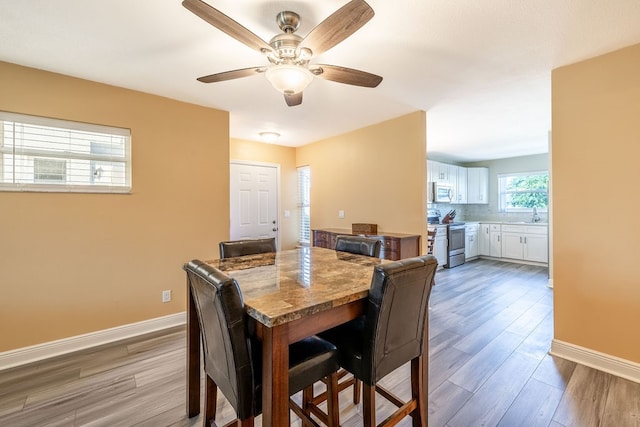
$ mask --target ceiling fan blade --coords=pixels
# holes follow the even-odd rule
[[[310,48],[314,55],[318,55],[330,49],[351,35],[369,21],[374,15],[373,9],[363,0],[352,0],[327,18],[314,28],[301,42],[300,47]]]
[[[295,94],[289,95],[285,94],[284,97],[287,104],[289,107],[300,105],[302,102],[302,92],[300,92]]]
[[[235,79],[252,76],[252,75],[262,73],[266,71],[266,67],[254,67],[248,68],[240,69],[218,73],[205,76],[197,78],[198,81],[205,83],[211,83]]]
[[[266,42],[246,28],[218,10],[201,0],[183,0],[182,5],[196,15],[220,30],[251,48],[260,52],[269,51],[273,50],[271,46]]]
[[[322,65],[315,65],[309,69],[313,74],[320,78],[346,84],[373,88],[378,86],[383,79],[382,77],[371,73],[345,67],[324,64]]]

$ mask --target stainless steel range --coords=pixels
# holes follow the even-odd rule
[[[465,222],[454,222],[447,225],[447,231],[448,243],[447,260],[447,264],[443,267],[448,268],[452,268],[465,263]]]

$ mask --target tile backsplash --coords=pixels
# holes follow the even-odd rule
[[[517,222],[521,221],[530,222],[532,217],[531,213],[511,213],[499,212],[494,208],[489,205],[473,204],[447,204],[441,203],[439,204],[429,204],[429,208],[438,209],[441,214],[441,218],[445,216],[452,209],[456,210],[455,221],[510,221]],[[548,222],[548,212],[538,212],[539,217],[541,218],[540,222],[544,223]]]

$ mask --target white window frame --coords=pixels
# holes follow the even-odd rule
[[[507,179],[513,177],[522,177],[538,175],[545,175],[549,176],[549,173],[546,169],[541,171],[498,174],[498,208],[499,212],[504,212],[529,213],[533,212],[533,208],[506,207],[506,197],[507,193],[505,186]],[[547,193],[547,207],[536,207],[536,211],[542,213],[548,212],[549,193],[548,195],[549,187],[545,190],[530,190],[525,193]]]
[[[0,111],[0,191],[60,192],[103,193],[131,193],[131,133],[129,129],[35,116]],[[37,179],[35,163],[37,159],[65,162],[64,175],[59,179]],[[38,131],[37,137],[30,137],[25,134],[30,130]],[[102,150],[94,151],[93,146],[101,145]]]
[[[297,203],[298,207],[298,234],[299,244],[302,246],[311,246],[310,213],[310,198],[311,176],[311,171],[309,166],[302,166],[297,168],[298,186],[298,199]]]

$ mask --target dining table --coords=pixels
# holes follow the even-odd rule
[[[290,250],[205,261],[237,281],[242,293],[246,312],[255,332],[262,343],[262,425],[266,427],[280,427],[289,424],[289,384],[288,380],[289,360],[288,348],[290,344],[358,317],[364,313],[374,266],[390,261],[317,247],[299,247]],[[188,300],[187,319],[187,413],[190,418],[200,413],[200,379],[201,375],[200,356],[200,329],[194,302],[190,291],[187,286]],[[427,358],[425,352],[423,371],[423,382],[427,384]]]

